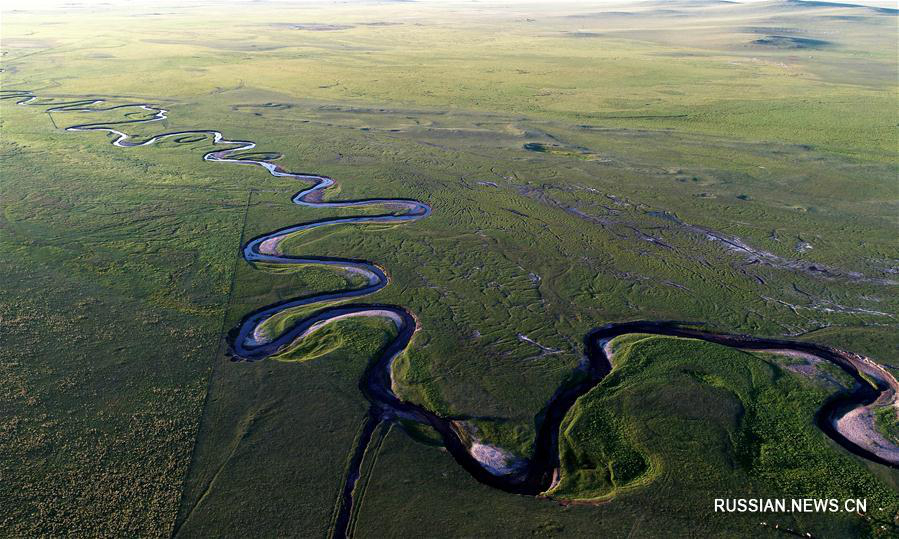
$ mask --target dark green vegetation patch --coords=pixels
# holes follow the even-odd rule
[[[833,44],[825,40],[816,39],[791,36],[773,35],[754,40],[751,44],[784,49],[815,49],[825,47]]]

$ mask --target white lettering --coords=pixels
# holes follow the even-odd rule
[[[748,512],[757,513],[761,512],[776,513],[817,513],[846,511],[862,514],[867,512],[867,499],[861,499],[809,498],[788,499],[784,498],[715,498],[714,503],[714,512],[722,512],[731,513],[735,512],[744,513]]]
[[[867,513],[867,499],[848,499],[844,501],[844,510],[848,512]]]

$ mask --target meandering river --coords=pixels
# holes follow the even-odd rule
[[[587,376],[578,384],[560,389],[546,404],[535,440],[535,447],[522,472],[504,475],[476,457],[469,446],[461,423],[399,398],[392,390],[391,372],[394,359],[406,349],[419,326],[415,316],[403,307],[376,303],[331,305],[336,302],[372,295],[390,283],[389,273],[373,262],[319,257],[296,257],[283,253],[281,244],[288,236],[321,227],[340,225],[413,222],[428,217],[432,208],[423,202],[406,199],[376,199],[323,201],[323,194],[335,181],[326,176],[287,171],[273,162],[280,154],[267,154],[268,159],[248,159],[245,153],[257,146],[253,141],[228,139],[218,130],[191,130],[162,133],[136,142],[122,130],[125,125],[156,122],[166,119],[168,110],[142,102],[102,107],[106,100],[93,98],[65,101],[40,99],[29,91],[0,91],[0,99],[15,99],[18,104],[44,107],[47,112],[81,113],[120,110],[127,112],[143,111],[145,117],[106,122],[75,124],[64,129],[74,132],[103,132],[112,135],[112,144],[122,148],[148,146],[164,140],[190,144],[211,138],[212,145],[225,147],[204,153],[203,159],[209,162],[261,167],[273,176],[291,178],[310,185],[293,196],[291,201],[298,206],[339,209],[365,207],[384,208],[383,214],[329,219],[292,225],[251,239],[241,249],[246,262],[279,265],[318,265],[338,268],[364,277],[360,287],[281,302],[248,314],[228,336],[232,356],[245,361],[263,360],[336,321],[352,317],[379,317],[390,321],[397,329],[393,341],[367,366],[358,387],[371,405],[356,446],[353,450],[337,510],[334,537],[347,536],[363,457],[378,424],[400,417],[434,427],[452,458],[478,481],[508,492],[529,495],[542,495],[559,479],[558,432],[563,419],[576,400],[601,382],[614,366],[604,344],[618,336],[637,333],[698,339],[744,350],[803,353],[837,365],[857,382],[851,391],[840,393],[825,402],[815,418],[819,427],[840,445],[860,457],[893,467],[899,467],[899,449],[883,442],[871,423],[857,418],[874,406],[895,405],[899,385],[891,373],[870,359],[825,346],[810,343],[708,332],[668,322],[644,321],[609,324],[590,332],[585,338]],[[271,335],[265,323],[293,308],[319,305],[323,308],[297,321],[281,334]]]

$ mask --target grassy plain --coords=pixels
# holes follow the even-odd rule
[[[719,330],[809,339],[864,353],[899,368],[894,338],[897,328],[895,14],[863,8],[823,7],[810,2],[640,4],[630,16],[600,5],[509,6],[421,3],[331,5],[258,3],[128,7],[70,6],[61,11],[3,10],[1,87],[60,97],[99,96],[119,102],[149,101],[172,110],[164,123],[133,126],[136,137],[164,130],[212,128],[259,143],[259,151],[282,152],[284,168],[331,175],[341,182],[328,197],[413,197],[433,206],[433,216],[409,226],[323,228],[285,243],[290,253],[368,259],[387,267],[393,283],[372,300],[403,305],[419,315],[423,328],[395,371],[403,395],[445,414],[471,419],[488,439],[526,457],[540,408],[579,363],[585,331],[605,322],[639,318],[697,320]],[[311,361],[231,364],[219,340],[246,312],[280,299],[348,286],[346,277],[314,269],[285,275],[252,268],[237,258],[240,240],[287,225],[334,215],[288,204],[298,185],[254,169],[202,162],[210,141],[117,149],[101,134],[65,133],[60,126],[115,118],[113,114],[50,114],[5,100],[2,105],[2,298],[0,482],[0,527],[6,534],[233,535],[252,527],[261,534],[321,536],[328,529],[345,460],[367,407],[356,389],[358,374],[386,337],[382,328],[350,323],[337,325]],[[651,535],[659,530],[728,535],[762,533],[756,518],[712,519],[704,497],[677,508],[675,502],[691,480],[672,465],[653,470],[654,458],[692,459],[718,474],[703,479],[705,492],[725,483],[735,495],[761,489],[772,495],[866,493],[894,504],[895,474],[865,467],[815,434],[809,418],[825,391],[750,356],[739,373],[712,351],[694,361],[711,378],[666,385],[660,372],[620,373],[620,405],[594,391],[569,418],[568,462],[597,461],[607,452],[625,454],[633,487],[602,507],[566,506],[491,491],[467,477],[446,455],[391,427],[371,459],[355,530],[361,536],[430,530],[434,536],[512,532],[575,536],[595,530],[598,518],[611,534]],[[746,446],[727,441],[743,427],[771,432],[786,456],[781,429],[802,433],[800,454],[818,456],[813,462],[731,459]],[[662,407],[662,396],[675,401],[722,400],[721,415],[650,433],[625,426]],[[840,514],[795,520],[806,529],[875,534],[870,522]],[[573,496],[604,495],[610,486],[571,465],[561,488]],[[673,456],[647,448],[684,443],[707,429],[719,443]],[[735,419],[737,406],[793,411],[747,427]],[[841,466],[851,471],[824,485],[814,475]],[[614,435],[599,442],[589,425]],[[646,517],[647,502],[668,504]],[[682,368],[657,359],[655,369]]]

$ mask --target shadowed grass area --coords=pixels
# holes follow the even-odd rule
[[[751,44],[784,49],[819,49],[832,44],[825,40],[788,36],[780,36],[774,35],[754,40]]]

